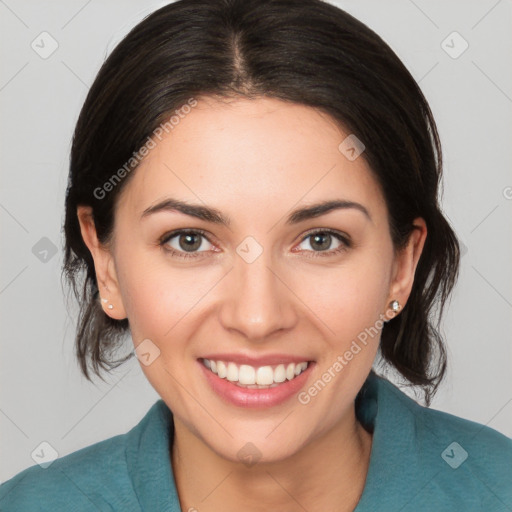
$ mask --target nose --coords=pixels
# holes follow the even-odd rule
[[[285,278],[275,271],[264,251],[255,262],[248,263],[241,258],[236,258],[233,270],[229,274],[224,285],[224,295],[220,311],[220,320],[223,327],[227,330],[236,332],[252,342],[262,342],[268,340],[274,333],[292,328],[298,317],[294,303],[295,296]]]

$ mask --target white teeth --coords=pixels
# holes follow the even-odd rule
[[[307,368],[307,363],[301,363],[297,365],[296,364],[295,371],[296,372],[294,372],[296,376],[298,375]]]
[[[274,382],[273,377],[273,371],[271,367],[269,366],[265,366],[263,367],[259,367],[256,373],[256,383],[259,385],[269,385],[273,383]]]
[[[295,374],[294,372],[295,368],[295,364],[293,363],[289,363],[286,370],[286,376],[287,380],[291,380],[294,378]]]
[[[302,373],[308,366],[308,362],[283,364],[279,364],[275,367],[269,366],[264,366],[256,368],[243,364],[239,366],[232,362],[217,361],[205,359],[202,359],[204,365],[221,378],[225,378],[230,381],[240,386],[251,388],[261,388],[274,387],[278,384],[294,378]]]
[[[245,385],[254,385],[256,382],[256,373],[254,368],[248,365],[241,365],[239,369],[239,383]]]
[[[221,361],[217,361],[217,373],[220,378],[225,378],[227,375],[227,369],[225,363]]]
[[[239,373],[238,368],[234,363],[230,362],[229,362],[227,366],[227,373],[226,377],[228,381],[237,382],[239,379]]]
[[[285,368],[283,364],[279,364],[274,371],[274,382],[279,383],[284,382],[286,379],[286,372]]]

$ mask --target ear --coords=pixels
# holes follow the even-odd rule
[[[411,292],[413,286],[415,273],[425,242],[427,235],[427,229],[426,224],[423,218],[416,218],[413,222],[413,229],[409,237],[407,246],[399,251],[396,255],[393,270],[392,280],[390,286],[390,293],[388,299],[388,304],[393,301],[398,301],[400,305],[399,311],[389,313],[389,318],[393,318],[406,304]]]
[[[110,249],[101,244],[98,240],[91,207],[87,206],[78,206],[77,211],[82,237],[92,256],[94,261],[95,272],[99,290],[101,305],[105,313],[113,319],[121,320],[126,318],[126,314],[119,289],[113,256]]]

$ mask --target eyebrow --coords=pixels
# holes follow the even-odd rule
[[[168,198],[148,208],[142,214],[141,219],[156,213],[168,211],[177,211],[204,221],[226,226],[228,228],[231,224],[231,219],[223,214],[216,208],[193,204],[170,198]],[[288,217],[286,221],[287,225],[293,225],[304,221],[324,215],[332,211],[342,209],[354,209],[363,213],[368,220],[372,221],[372,217],[366,208],[361,204],[356,202],[344,200],[329,200],[294,210]]]

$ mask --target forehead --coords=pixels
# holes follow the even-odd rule
[[[159,140],[135,171],[135,175],[125,188],[118,203],[129,206],[131,212],[141,212],[152,204],[169,196],[196,202],[201,201],[222,210],[239,213],[240,209],[258,215],[278,204],[281,214],[297,204],[332,199],[344,199],[362,202],[378,214],[386,209],[379,186],[363,157],[349,160],[338,147],[350,134],[344,130],[327,114],[311,107],[271,98],[218,100],[211,98],[201,98],[188,114],[183,114],[173,128]]]

